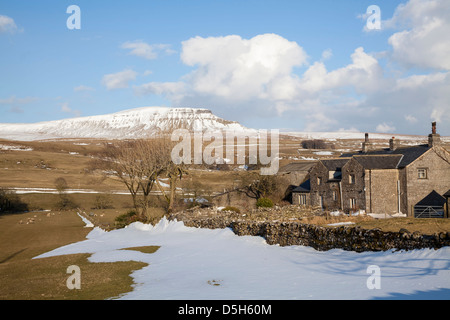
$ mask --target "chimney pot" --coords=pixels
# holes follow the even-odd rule
[[[392,151],[396,150],[399,146],[400,141],[395,139],[395,137],[392,137],[389,142],[389,149]]]
[[[371,142],[369,142],[369,134],[367,133],[365,133],[365,139],[363,143],[362,144],[362,152],[367,152],[371,150],[372,146]]]
[[[437,146],[441,144],[440,135],[436,133],[436,121],[432,122],[432,133],[428,135],[428,146],[431,147]]]

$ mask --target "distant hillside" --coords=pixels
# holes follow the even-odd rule
[[[206,130],[249,130],[237,122],[227,120],[220,118],[207,109],[183,108],[149,107],[143,107],[110,114],[75,118],[29,124],[0,124],[0,137],[4,139],[19,140],[33,140],[63,138],[94,138],[117,139],[150,137],[159,133],[169,132],[179,128],[187,129],[192,131],[201,129]]]

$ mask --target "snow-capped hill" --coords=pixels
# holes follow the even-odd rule
[[[62,138],[95,138],[116,139],[137,138],[150,137],[159,133],[168,133],[176,129],[187,129],[191,131],[200,130],[249,130],[236,122],[227,120],[220,118],[207,109],[183,108],[151,107],[138,108],[122,111],[111,114],[83,117],[28,124],[0,124],[0,137],[5,139],[22,140],[32,140]]]

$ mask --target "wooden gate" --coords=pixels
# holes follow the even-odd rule
[[[444,208],[441,206],[435,206],[429,205],[431,206],[423,205],[418,205],[414,206],[414,217],[417,218],[443,218],[444,216]]]

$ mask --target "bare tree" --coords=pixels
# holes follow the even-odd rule
[[[139,173],[136,166],[137,159],[134,151],[133,150],[133,143],[128,141],[124,141],[114,145],[112,144],[106,144],[103,160],[97,161],[94,165],[98,168],[104,169],[114,174],[127,188],[132,198],[134,208],[138,211],[138,200],[137,196],[140,185],[139,184]]]
[[[149,206],[151,193],[155,185],[161,190],[169,205],[169,210],[172,210],[176,188],[176,182],[186,172],[180,166],[176,166],[171,160],[172,142],[165,138],[157,138],[153,139],[141,139],[129,141],[122,141],[115,144],[108,144],[105,150],[103,165],[103,169],[107,169],[112,173],[126,186],[132,197],[134,207],[142,218],[148,218],[147,213]],[[167,193],[161,186],[157,179],[164,174],[169,178],[170,188],[170,193]]]
[[[169,192],[166,191],[161,185],[159,180],[156,181],[157,186],[163,195],[168,205],[167,212],[172,212],[175,201],[176,189],[179,181],[181,181],[183,175],[189,174],[187,170],[183,164],[177,165],[171,161],[166,164],[164,171],[165,174],[168,179],[169,185]]]
[[[135,147],[136,156],[139,158],[139,170],[140,174],[139,178],[139,186],[142,192],[142,199],[141,206],[143,215],[146,215],[149,203],[149,196],[155,185],[159,187],[158,179],[167,169],[171,162],[171,142],[164,138],[157,138],[159,139],[143,140],[137,140]]]

